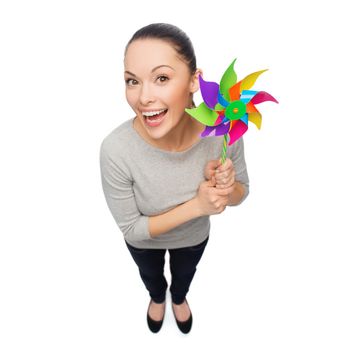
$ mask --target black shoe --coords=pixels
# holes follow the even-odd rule
[[[165,312],[165,305],[164,308],[164,314],[162,320],[158,321],[153,320],[149,315],[149,309],[152,302],[152,299],[151,299],[148,307],[147,314],[147,321],[149,329],[154,333],[158,333],[161,328],[163,323]]]
[[[174,308],[173,306],[173,311],[176,322],[179,329],[182,333],[186,334],[190,332],[192,325],[193,319],[191,311],[190,312],[190,317],[185,321],[181,321],[177,320],[176,316],[175,315]],[[188,306],[189,308],[189,306],[186,299],[185,300]]]

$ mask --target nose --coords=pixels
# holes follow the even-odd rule
[[[153,102],[154,102],[155,98],[152,90],[148,84],[143,84],[140,90],[139,100],[141,105],[148,105]]]

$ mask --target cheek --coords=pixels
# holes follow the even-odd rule
[[[172,105],[172,107],[179,108],[177,109],[182,109],[187,105],[189,96],[189,90],[188,92],[184,86],[173,89],[167,94],[167,99],[168,103]]]
[[[136,91],[126,90],[126,94],[125,92],[126,99],[128,103],[131,107],[135,106],[137,101],[137,96],[135,92]]]

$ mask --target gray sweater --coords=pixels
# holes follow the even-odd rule
[[[213,136],[202,138],[184,152],[173,152],[160,149],[148,143],[133,127],[133,117],[123,123],[106,136],[102,142],[100,150],[100,161],[102,185],[107,204],[114,218],[126,241],[131,245],[137,248],[170,249],[192,246],[200,243],[208,237],[210,229],[210,216],[202,216],[188,221],[165,233],[153,238],[150,235],[148,228],[149,217],[161,214],[191,199],[196,196],[200,183],[205,180],[204,169],[207,161],[221,158],[223,137]],[[227,148],[227,157],[232,159],[236,174],[236,181],[242,183],[245,188],[245,195],[239,204],[246,198],[249,192],[249,180],[245,162],[243,137]]]

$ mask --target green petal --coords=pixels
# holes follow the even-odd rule
[[[204,102],[199,105],[199,106],[195,108],[189,109],[186,108],[185,111],[191,116],[203,124],[209,126],[214,126],[218,116],[216,112],[210,109],[206,106]]]
[[[234,60],[227,69],[221,79],[220,84],[220,93],[224,96],[227,101],[230,101],[229,91],[230,87],[234,85],[235,84],[237,80],[237,76],[235,70],[234,71],[234,66],[236,59],[234,59]]]
[[[224,107],[219,103],[217,103],[214,108],[215,111],[221,111],[225,109],[225,107]]]

